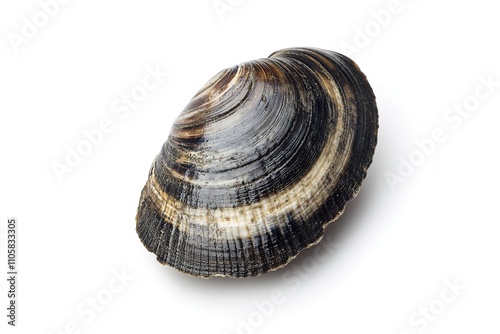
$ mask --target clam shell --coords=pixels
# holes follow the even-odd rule
[[[364,75],[352,60],[332,51],[309,48],[296,48],[277,51],[267,58],[246,62],[224,70],[216,75],[197,93],[175,121],[168,138],[152,165],[147,182],[141,193],[137,216],[136,230],[145,247],[157,256],[157,260],[187,274],[204,277],[219,276],[242,277],[258,275],[284,266],[302,250],[320,241],[327,225],[339,217],[348,201],[355,197],[371,163],[377,139],[378,119],[375,97]]]

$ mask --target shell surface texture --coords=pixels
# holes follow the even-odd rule
[[[142,190],[136,220],[136,230],[145,247],[156,255],[158,261],[190,275],[204,277],[220,276],[239,277],[255,276],[283,267],[302,250],[319,242],[327,225],[341,215],[347,202],[355,197],[371,163],[377,141],[378,115],[374,94],[365,76],[352,60],[336,52],[312,48],[291,48],[275,52],[268,57],[243,63],[221,71],[205,84],[175,120],[169,136],[152,164],[146,184]]]

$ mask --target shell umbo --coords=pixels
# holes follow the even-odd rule
[[[146,249],[156,254],[158,261],[192,275],[205,277],[218,276],[242,277],[258,275],[284,266],[303,249],[315,244],[322,238],[326,226],[340,216],[347,202],[355,197],[371,163],[377,140],[378,116],[374,95],[364,75],[352,60],[332,51],[308,48],[294,48],[275,52],[270,57],[247,62],[224,70],[213,77],[194,97],[174,122],[170,135],[152,165],[147,182],[141,193],[136,230]]]

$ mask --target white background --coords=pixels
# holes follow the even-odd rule
[[[366,1],[306,1],[222,0],[218,13],[212,1],[121,1],[73,0],[61,5],[45,23],[37,0],[2,1],[1,12],[1,269],[4,278],[6,259],[5,232],[8,217],[18,218],[19,253],[18,328],[6,326],[7,280],[1,278],[1,331],[25,333],[285,333],[499,333],[500,306],[498,189],[500,80],[499,19],[492,1],[401,1],[394,7],[389,0]],[[219,70],[247,60],[264,57],[277,50],[297,46],[313,46],[347,53],[356,61],[369,80],[376,95],[380,116],[379,141],[371,168],[359,194],[336,224],[329,227],[322,246],[335,242],[335,252],[318,257],[313,248],[305,251],[284,269],[251,279],[202,279],[189,277],[157,263],[154,255],[146,251],[135,233],[135,211],[151,163],[166,139],[173,120],[199,88]],[[97,128],[103,119],[110,119],[113,127],[82,161],[59,180],[52,166],[55,162],[64,164],[69,149],[85,140],[84,132]],[[112,104],[141,85],[149,67],[170,73],[127,115],[113,112]],[[24,18],[41,26],[20,44],[11,42],[29,31]],[[96,298],[107,304],[92,316],[89,300]],[[456,295],[449,291],[442,297],[447,281],[461,286]],[[124,286],[113,278],[122,270],[129,277]],[[440,130],[444,141],[430,145],[427,141]],[[456,110],[465,104],[471,111],[459,117]],[[403,171],[400,161],[412,159],[412,167]],[[279,303],[270,304],[272,293],[282,293]],[[427,142],[427,156],[419,148],[417,142]],[[493,81],[490,92],[481,80]],[[420,314],[431,306],[427,320]],[[255,303],[267,306],[264,312]]]

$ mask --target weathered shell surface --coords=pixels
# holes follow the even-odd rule
[[[201,277],[222,276],[241,277],[258,275],[284,266],[303,249],[315,244],[322,238],[326,226],[340,216],[347,202],[355,197],[371,163],[377,139],[378,117],[374,95],[365,77],[353,61],[336,52],[307,48],[279,50],[267,58],[248,62],[223,70],[210,80],[194,97],[174,123],[170,135],[152,165],[147,182],[142,191],[137,216],[136,230],[145,247],[156,255],[159,262],[170,265],[183,272]]]

